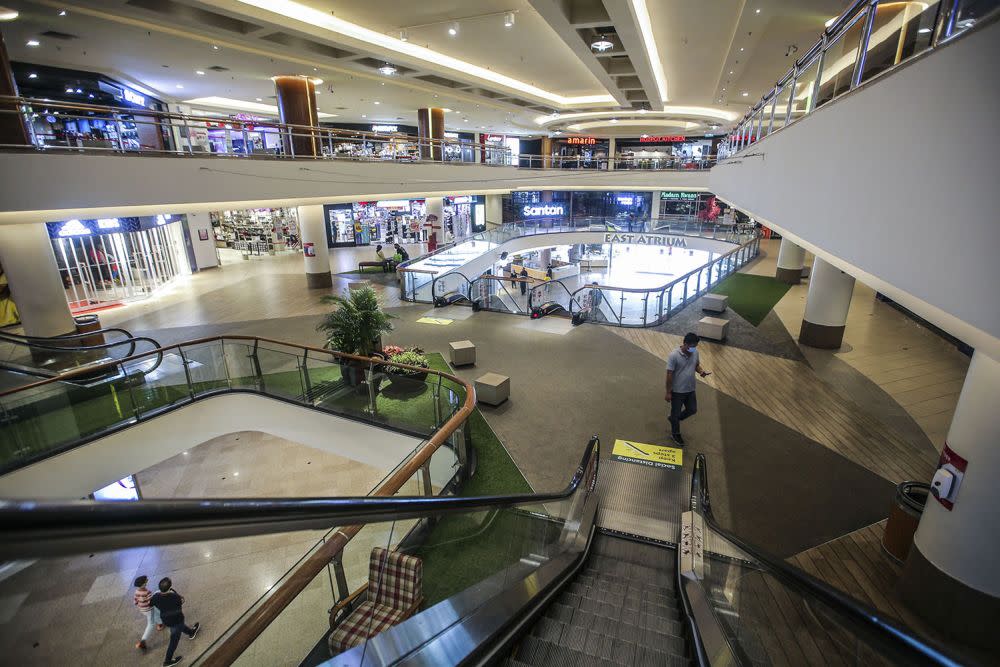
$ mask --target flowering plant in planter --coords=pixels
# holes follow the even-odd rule
[[[402,348],[398,346],[387,346],[384,351],[388,360],[395,363],[413,366],[423,369],[429,369],[429,362],[422,349],[416,347]],[[425,379],[427,375],[427,371],[420,372],[415,370],[409,370],[388,366],[386,371],[392,375],[421,380]]]

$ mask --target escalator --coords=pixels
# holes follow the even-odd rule
[[[676,508],[682,519],[676,546],[601,528],[597,504],[609,501],[597,487],[601,443],[593,438],[568,486],[560,492],[500,496],[442,497],[411,496],[346,498],[231,498],[118,503],[0,502],[0,559],[23,559],[206,540],[235,538],[320,528],[331,532],[191,663],[196,665],[265,664],[259,656],[312,656],[301,665],[504,665],[548,667],[614,665],[961,665],[948,652],[718,526],[712,514],[705,457],[696,456],[689,499]],[[392,600],[384,592],[401,587],[399,574],[374,555],[398,552],[421,562],[409,584],[421,608],[388,624],[376,624],[374,618],[393,618]],[[321,659],[331,633],[305,641],[295,632],[267,632],[267,628],[305,627],[332,607],[334,635],[348,617],[353,638],[327,659]],[[350,560],[367,565],[365,584],[352,594],[343,563]],[[424,461],[414,458],[392,473],[399,489],[409,475],[418,476]],[[365,602],[365,587],[376,599]]]

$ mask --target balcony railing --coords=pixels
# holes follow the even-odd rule
[[[999,0],[930,0],[926,2],[890,2],[883,0],[857,0],[825,30],[822,36],[737,124],[734,130],[719,146],[718,160],[732,156],[761,139],[793,123],[817,109],[902,64],[922,55],[979,26],[997,19]]]
[[[449,138],[428,138],[396,133],[390,134],[275,122],[245,114],[236,114],[234,118],[6,96],[0,96],[0,121],[15,115],[23,125],[25,140],[19,143],[0,143],[2,150],[30,150],[46,152],[101,153],[124,155],[159,155],[240,159],[280,159],[343,160],[374,162],[471,164],[532,169],[688,171],[711,168],[715,161],[714,156],[688,158],[680,156],[660,159],[623,157],[590,158],[577,156],[514,154],[508,147],[489,142],[472,142]],[[206,138],[209,129],[223,134],[214,142]],[[92,128],[86,132],[67,130],[70,124]]]

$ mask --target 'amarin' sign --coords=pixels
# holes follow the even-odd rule
[[[604,238],[605,243],[621,243],[643,245],[676,247],[687,248],[687,238],[660,234],[606,233]]]

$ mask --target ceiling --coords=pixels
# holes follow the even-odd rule
[[[212,97],[275,105],[272,75],[295,73],[321,77],[319,109],[343,122],[387,122],[416,125],[416,109],[427,106],[446,107],[446,129],[516,134],[577,133],[604,136],[715,133],[732,125],[818,38],[825,22],[845,8],[843,0],[529,0],[434,0],[422,3],[381,0],[338,2],[327,0],[84,0],[69,5],[50,0],[4,2],[21,13],[16,21],[0,23],[12,60],[100,72],[145,88],[168,103]],[[589,44],[601,35],[614,45],[605,53],[596,53]],[[388,61],[399,69],[395,76],[382,76],[377,68]],[[513,25],[504,27],[507,13],[513,14]],[[28,39],[38,39],[40,46],[26,47]]]

